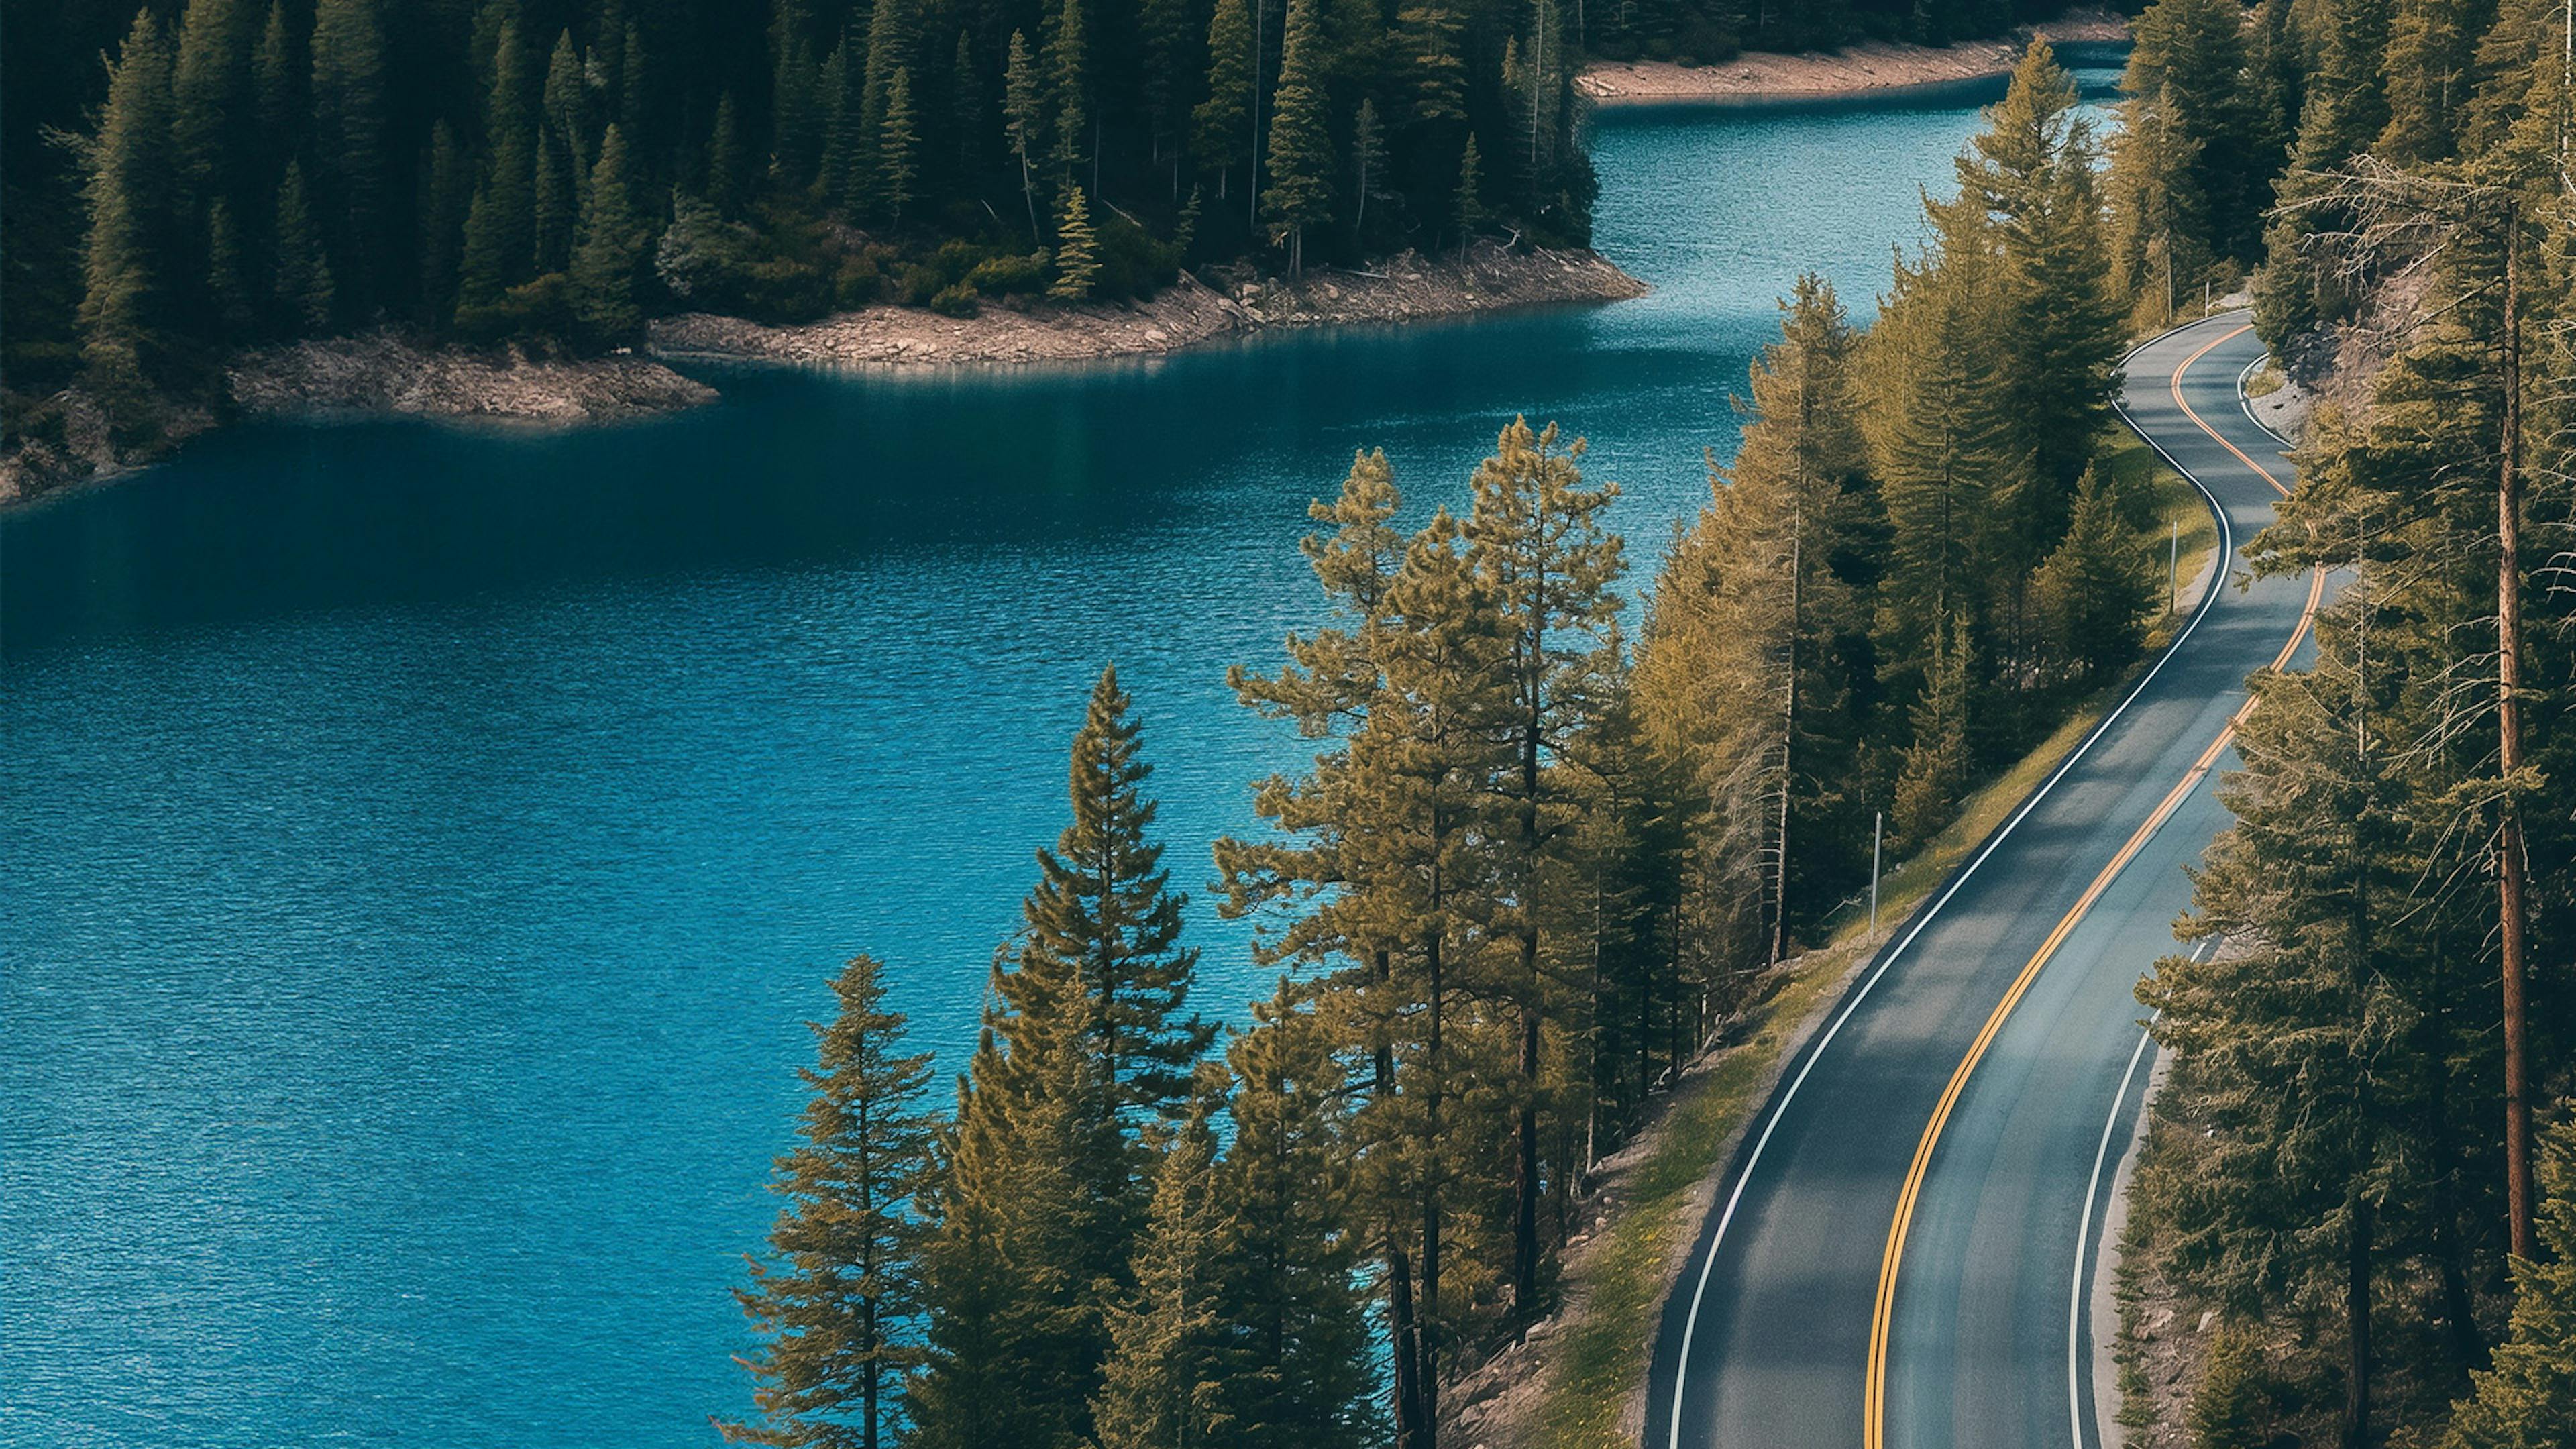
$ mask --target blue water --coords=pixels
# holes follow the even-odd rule
[[[1098,664],[1115,658],[1138,701],[1178,879],[1204,881],[1209,838],[1248,823],[1248,780],[1299,759],[1299,742],[1239,710],[1221,682],[1228,661],[1267,665],[1317,605],[1294,543],[1357,447],[1386,446],[1416,512],[1463,498],[1465,475],[1515,409],[1592,436],[1591,475],[1619,480],[1638,579],[1704,494],[1703,448],[1732,451],[1730,397],[1799,270],[1822,270],[1862,314],[1975,117],[1959,95],[1860,109],[1616,112],[1599,121],[1600,248],[1658,289],[1643,301],[1400,329],[1277,337],[1148,362],[1049,372],[727,377],[721,405],[632,427],[539,437],[390,423],[246,428],[206,440],[164,469],[0,520],[0,1131],[0,1446],[706,1446],[709,1415],[747,1409],[743,1324],[727,1293],[773,1212],[766,1162],[786,1140],[827,975],[862,948],[890,961],[897,1003],[951,1065],[970,1047],[987,964],[1063,815],[1064,748]],[[1207,952],[1199,1004],[1229,1014],[1267,983],[1203,900],[1190,919]]]

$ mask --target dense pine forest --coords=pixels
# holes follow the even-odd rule
[[[1455,245],[1478,233],[1529,244],[1583,245],[1594,193],[1573,80],[1587,52],[1721,60],[1743,46],[1827,45],[1869,34],[1940,40],[2003,29],[2017,13],[2001,0],[1740,7],[1727,0],[1643,0],[1591,7],[1551,0],[781,0],[762,7],[668,0],[192,0],[121,14],[106,6],[29,7],[11,19],[0,132],[9,437],[60,428],[40,400],[77,379],[106,409],[124,445],[149,446],[163,398],[203,395],[229,348],[394,324],[430,340],[593,352],[638,342],[647,315],[688,309],[791,322],[882,300],[965,315],[993,298],[1120,299],[1153,292],[1188,266],[1243,259],[1277,270]]]
[[[1174,874],[1153,837],[1148,752],[1114,672],[1101,677],[1071,755],[1072,825],[1048,852],[988,991],[984,1039],[942,1114],[865,958],[843,976],[800,1146],[779,1160],[787,1206],[744,1302],[763,1334],[757,1415],[732,1432],[774,1443],[1436,1445],[1459,1376],[1557,1306],[1560,1256],[1593,1167],[1641,1126],[1653,1098],[1866,889],[1871,815],[1886,810],[1901,848],[1931,840],[1972,790],[2135,664],[2166,610],[2164,504],[2143,469],[2112,467],[2109,397],[2132,300],[2110,283],[2113,225],[2071,79],[2036,45],[1959,167],[1961,199],[1931,207],[1931,234],[1865,333],[1822,281],[1803,282],[1747,382],[1741,452],[1711,473],[1710,505],[1660,564],[1639,626],[1614,485],[1585,479],[1583,442],[1516,420],[1473,474],[1465,511],[1412,515],[1384,454],[1360,454],[1303,545],[1326,608],[1278,662],[1231,672],[1244,706],[1316,743],[1310,768],[1256,783],[1257,828],[1215,845],[1217,908],[1252,923],[1279,990],[1221,1043],[1195,1013]]]
[[[2219,944],[2204,960],[2168,959],[2139,991],[2176,1063],[2139,1177],[2131,1293],[2154,1286],[2212,1325],[2185,1345],[2197,1389],[2161,1443],[2524,1446],[2563,1443],[2576,1419],[2576,998],[2568,962],[2576,934],[2576,678],[2576,486],[2576,179],[2569,176],[2569,13],[2562,0],[2268,0],[2248,13],[2231,0],[2162,0],[2140,20],[2112,186],[2126,216],[2120,275],[2154,315],[2205,277],[2251,275],[2258,327],[2295,380],[2317,390],[2299,491],[2247,552],[2260,571],[2336,570],[2313,667],[2261,676],[2225,797],[2240,820],[2206,858],[2185,935]]]

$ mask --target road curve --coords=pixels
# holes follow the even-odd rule
[[[2079,1314],[2104,1206],[2096,1165],[2132,1124],[2147,1071],[2133,983],[2155,958],[2174,949],[2171,925],[2190,900],[2184,871],[2228,820],[2213,791],[2248,673],[2284,660],[2302,639],[2316,581],[2273,579],[2213,590],[2154,670],[1876,958],[1787,1073],[1727,1175],[1657,1332],[1644,1439],[1646,1449],[1993,1449],[2089,1449],[2094,1443],[2090,1337]],[[2267,523],[2291,471],[2278,443],[2241,408],[2239,376],[2262,352],[2241,312],[2175,330],[2131,356],[2121,402],[2129,422],[2209,495],[2228,557]]]

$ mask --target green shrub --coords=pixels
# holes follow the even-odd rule
[[[977,295],[973,285],[962,281],[938,292],[929,302],[930,310],[941,315],[953,317],[972,317],[978,313]]]
[[[990,257],[978,264],[964,279],[978,292],[987,296],[1040,293],[1050,282],[1052,254],[1042,248],[1027,255],[1006,254]]]
[[[893,273],[894,300],[902,305],[916,307],[927,306],[942,291],[952,284],[933,266],[916,262],[899,264]]]
[[[1100,300],[1117,300],[1149,294],[1176,278],[1181,261],[1180,248],[1156,239],[1127,218],[1111,212],[1097,227],[1099,264],[1091,295]]]
[[[834,279],[834,304],[840,310],[856,310],[877,299],[883,284],[883,276],[874,257],[863,253],[844,257]]]
[[[2218,1330],[2209,1342],[2206,1373],[2188,1408],[2187,1421],[2192,1449],[2267,1449],[2275,1442],[2272,1386],[2259,1337],[2249,1329],[2227,1324]]]

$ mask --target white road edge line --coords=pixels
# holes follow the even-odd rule
[[[2222,595],[2223,567],[2192,616],[2139,683],[2017,810],[1886,954],[1807,1054],[1805,1062],[1775,1104],[1742,1167],[1702,1259],[1678,1355],[1667,1441],[1668,1449],[1679,1449],[1687,1377],[1693,1338],[1717,1254],[1749,1182],[1774,1131],[1817,1061],[1886,972],[1992,853],[2101,740],[2179,652]],[[2202,495],[2219,527],[2221,561],[2234,555],[2232,523],[2213,493],[2136,425],[2115,397],[2112,410]],[[2207,323],[2205,318],[2143,342],[2122,359],[2122,368],[2145,349]]]
[[[2246,387],[2246,382],[2256,368],[2269,359],[2268,349],[2250,362],[2239,374],[2237,387],[2241,410],[2255,426],[2285,449],[2295,449],[2298,445],[2264,422],[2251,408],[2251,396]]]
[[[2085,1449],[2086,1398],[2081,1387],[2081,1327],[2089,1317],[2089,1296],[2087,1292],[2089,1232],[2110,1147],[2136,1070],[2152,1041],[2152,1025],[2161,1013],[2151,1014],[2116,1091],[2095,1158],[2078,1227],[2071,1292],[2068,1331],[2068,1384],[2074,1449]],[[2211,944],[2207,940],[2195,947],[2189,958],[2197,964]],[[2096,1442],[2101,1438],[2096,1424]]]
[[[2079,1223],[2069,1321],[2069,1377],[2070,1411],[2075,1449],[2083,1449],[2086,1400],[2080,1390],[2080,1326],[2089,1316],[2085,1283],[2087,1263],[2087,1239],[2108,1146],[2136,1066],[2152,1038],[2151,1024],[2157,1017],[2151,1014],[2149,1030],[2144,1032],[2115,1095]],[[2253,411],[2245,382],[2268,357],[2268,350],[2250,361],[2238,374],[2237,391],[2241,410],[2254,426],[2287,450],[2297,446],[2266,424]],[[2190,959],[2199,962],[2210,943],[2205,942],[2194,950]],[[2104,1442],[2099,1422],[2095,1424],[2095,1443]],[[2176,470],[2197,485],[2198,481],[2176,463]]]

